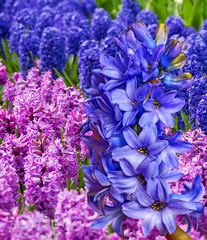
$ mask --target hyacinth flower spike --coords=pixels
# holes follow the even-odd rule
[[[126,127],[123,132],[126,141],[128,145],[118,148],[114,149],[112,152],[112,158],[118,161],[119,159],[124,158],[130,162],[132,166],[136,169],[138,166],[148,155],[155,156],[160,153],[168,146],[168,142],[165,140],[157,140],[157,129],[155,125],[156,124],[150,124],[145,126],[140,133],[139,136],[129,127]]]
[[[181,110],[185,103],[185,100],[182,98],[175,98],[177,91],[172,91],[165,93],[164,94],[164,89],[162,83],[158,83],[153,86],[152,90],[151,97],[150,99],[144,101],[143,106],[146,112],[142,115],[139,121],[140,126],[143,127],[147,124],[151,123],[157,123],[159,119],[163,124],[172,128],[174,125],[174,120],[172,115],[180,110]]]
[[[167,233],[172,234],[176,229],[176,225],[175,220],[173,214],[189,214],[196,211],[196,207],[195,202],[189,201],[185,201],[177,199],[170,199],[168,194],[163,188],[163,191],[159,191],[162,189],[157,189],[153,186],[149,186],[147,191],[140,187],[137,188],[136,193],[136,200],[128,203],[124,203],[122,207],[124,214],[130,217],[137,219],[144,219],[142,226],[142,229],[145,236],[148,236],[155,225],[161,235],[166,235]]]

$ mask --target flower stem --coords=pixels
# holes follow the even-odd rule
[[[191,237],[178,226],[177,227],[174,233],[170,235],[169,233],[165,236],[167,240],[193,240]]]

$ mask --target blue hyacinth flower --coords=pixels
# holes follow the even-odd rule
[[[156,43],[155,42],[152,38],[147,27],[146,26],[143,22],[137,21],[137,23],[135,23],[129,26],[130,29],[132,29],[136,37],[140,42],[145,43],[148,48],[150,49],[154,49],[156,47]]]
[[[176,132],[170,137],[166,136],[167,135],[163,133],[159,138],[159,139],[163,139],[167,140],[169,144],[167,148],[162,151],[161,156],[162,160],[166,163],[168,167],[174,168],[178,168],[179,163],[178,162],[178,158],[176,154],[177,153],[182,153],[187,152],[191,149],[193,145],[191,143],[180,140],[183,134],[184,133],[180,130]]]
[[[110,196],[110,199],[112,199],[117,202],[124,202],[124,198],[122,196],[111,184],[108,179],[106,175],[105,175],[101,172],[97,170],[95,170],[93,171],[90,166],[84,165],[82,168],[83,171],[85,175],[84,179],[86,186],[88,189],[88,190],[87,194],[90,195],[96,194],[94,201],[98,200],[99,198],[99,209],[101,210],[102,214],[105,214],[105,208],[104,210],[105,201],[106,197]]]
[[[137,88],[137,81],[135,78],[128,80],[126,84],[126,90],[122,89],[118,89],[118,88],[111,91],[112,102],[116,103],[118,104],[120,109],[124,112],[123,117],[123,126],[126,126],[130,124],[135,119],[138,114],[143,112],[142,104],[143,102],[146,98],[150,91],[151,87],[151,83],[147,83],[142,85]]]
[[[123,239],[129,239],[129,237],[125,236],[124,233],[122,226],[123,222],[127,217],[123,214],[122,210],[122,206],[123,205],[119,204],[115,206],[110,206],[106,205],[104,206],[105,210],[105,215],[93,221],[92,226],[93,228],[97,229],[101,229],[111,223],[112,225],[112,229]],[[98,207],[99,203],[98,201],[94,201],[94,197],[92,196],[90,196],[88,203],[92,209],[100,214],[101,212]]]
[[[181,90],[189,88],[193,85],[194,81],[194,79],[190,73],[183,73],[185,74],[177,75],[178,76],[172,75],[168,75],[163,78],[163,85],[168,89],[172,89]]]
[[[108,179],[111,183],[115,190],[121,194],[130,194],[134,193],[137,187],[140,186],[146,186],[147,179],[151,177],[156,172],[157,166],[157,161],[155,157],[148,156],[142,161],[136,169],[125,159],[121,159],[119,163],[122,171],[108,171],[107,174]]]
[[[157,123],[159,119],[163,124],[172,128],[174,125],[174,119],[172,115],[173,114],[181,110],[185,103],[185,100],[182,98],[175,98],[177,91],[172,91],[165,93],[164,92],[163,84],[159,83],[154,85],[152,89],[151,98],[147,100],[144,101],[143,106],[146,112],[142,115],[139,121],[140,126],[143,127],[147,124],[151,123]]]
[[[124,158],[129,161],[132,166],[136,169],[141,162],[149,155],[151,156],[155,156],[160,153],[168,146],[168,142],[165,140],[157,140],[157,129],[154,123],[147,125],[142,129],[142,130],[138,136],[130,127],[126,127],[123,132],[127,145],[124,146],[116,149],[112,150],[112,158],[117,161],[118,161],[122,158]]]
[[[176,214],[189,214],[194,212],[197,208],[196,203],[192,201],[186,201],[178,199],[170,199],[169,195],[163,185],[153,185],[148,182],[147,191],[140,187],[136,189],[136,200],[128,203],[124,203],[122,207],[123,213],[129,217],[137,219],[144,219],[142,225],[142,229],[145,236],[148,236],[155,225],[161,235],[166,235],[168,231],[170,235],[175,231],[176,227],[174,216]]]

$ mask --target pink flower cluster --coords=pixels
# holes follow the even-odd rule
[[[107,239],[107,229],[93,229],[91,226],[92,221],[98,218],[98,214],[91,209],[87,202],[87,196],[82,188],[80,191],[80,196],[77,191],[71,190],[69,193],[66,189],[58,195],[58,202],[57,206],[55,210],[55,223],[56,239],[59,240],[64,240],[62,239],[69,240],[103,240]]]
[[[193,144],[193,148],[189,151],[185,153],[180,154],[179,159],[179,166],[178,170],[184,173],[185,174],[180,180],[175,183],[171,183],[174,190],[174,192],[180,192],[184,190],[183,187],[183,182],[187,182],[187,183],[191,184],[193,179],[199,174],[202,178],[202,182],[205,188],[205,194],[202,200],[202,201],[205,205],[207,202],[207,146],[207,134],[206,136],[200,128],[193,131],[191,130],[183,134],[182,140],[189,142]],[[205,207],[205,213],[203,217],[199,219],[198,224],[198,231],[200,235],[196,238],[194,235],[193,239],[201,239],[204,237],[204,240],[207,235],[207,229],[206,225],[207,217],[207,207]],[[171,132],[169,128],[165,128],[165,132],[169,135],[171,135]]]
[[[58,194],[62,192],[67,186],[67,181],[73,180],[78,186],[78,169],[81,165],[78,161],[77,153],[81,152],[81,161],[88,155],[88,150],[79,137],[82,122],[86,119],[84,109],[84,99],[80,90],[76,90],[75,86],[70,88],[66,87],[63,78],[53,79],[52,72],[41,72],[39,68],[34,67],[29,71],[25,81],[20,73],[14,73],[11,81],[7,77],[7,81],[4,86],[3,99],[5,109],[0,108],[0,140],[1,138],[0,150],[0,223],[5,223],[2,232],[0,229],[0,239],[10,239],[12,225],[17,232],[14,233],[15,239],[25,239],[18,236],[18,228],[27,220],[28,224],[36,218],[41,218],[38,212],[50,218],[54,218],[54,212],[58,202]],[[18,219],[19,223],[14,225],[15,218],[13,213],[13,209],[25,205],[25,208],[35,205],[37,212],[35,217],[31,214]],[[34,239],[51,239],[36,236]],[[5,231],[9,233],[5,238]],[[39,62],[35,63],[39,66]],[[1,67],[0,70],[5,68]]]

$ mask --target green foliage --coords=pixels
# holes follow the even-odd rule
[[[15,134],[18,139],[18,132],[19,126],[17,126],[15,130]]]
[[[23,193],[22,195],[22,200],[21,198],[22,202],[22,203],[19,209],[19,215],[22,215],[24,211],[25,207],[25,199]]]
[[[207,18],[207,0],[184,0],[180,2],[179,1],[171,0],[139,0],[140,5],[141,9],[151,9],[158,16],[159,22],[164,22],[168,16],[173,15],[178,15],[182,17],[186,26],[188,27],[192,26],[196,28],[198,31],[204,19]],[[121,0],[96,0],[98,7],[102,7],[103,8],[110,13],[111,17],[115,18],[116,14],[121,8]]]
[[[150,4],[150,8],[153,12],[157,14],[158,18],[161,22],[164,22],[165,20],[169,15],[167,8],[167,5],[164,4],[164,1],[160,0],[152,0]]]
[[[175,115],[173,116],[174,120],[174,127],[172,129],[172,133],[174,133],[179,130],[178,127],[178,117]]]
[[[116,14],[119,10],[120,12],[121,6],[121,0],[96,0],[97,4],[99,8],[104,8],[108,13],[109,11],[110,16],[113,18],[117,17],[116,16]]]
[[[78,55],[74,60],[74,56],[72,53],[69,59],[66,63],[65,65],[65,69],[64,71],[63,69],[61,74],[57,69],[54,69],[54,70],[58,77],[63,77],[64,79],[64,81],[67,87],[70,87],[74,85],[75,83],[76,87],[79,82],[78,77]]]
[[[109,235],[115,232],[112,228],[112,224],[111,223],[108,227],[108,233]]]
[[[34,211],[36,209],[36,205],[34,203],[33,205],[29,205],[27,209],[28,213],[30,211]]]
[[[4,88],[1,84],[0,89],[0,105],[4,104],[3,103],[3,100],[2,100]]]
[[[2,39],[1,42],[1,44],[3,49],[3,53],[1,53],[0,58],[1,59],[3,64],[6,66],[8,74],[9,73],[19,72],[20,69],[18,61],[18,57],[17,53],[13,52],[15,53],[11,54],[9,49],[8,42],[6,39]],[[4,58],[5,56],[5,60]]]
[[[181,116],[184,122],[185,126],[185,132],[190,131],[188,130],[192,129],[189,118],[184,112],[183,110],[180,111],[181,115]]]
[[[2,109],[7,109],[8,111],[9,107],[9,100],[6,98],[1,108]]]
[[[198,0],[183,0],[182,9],[179,15],[184,19],[186,27],[187,26],[194,26],[198,31],[203,21],[207,16],[207,0],[202,1]]]

